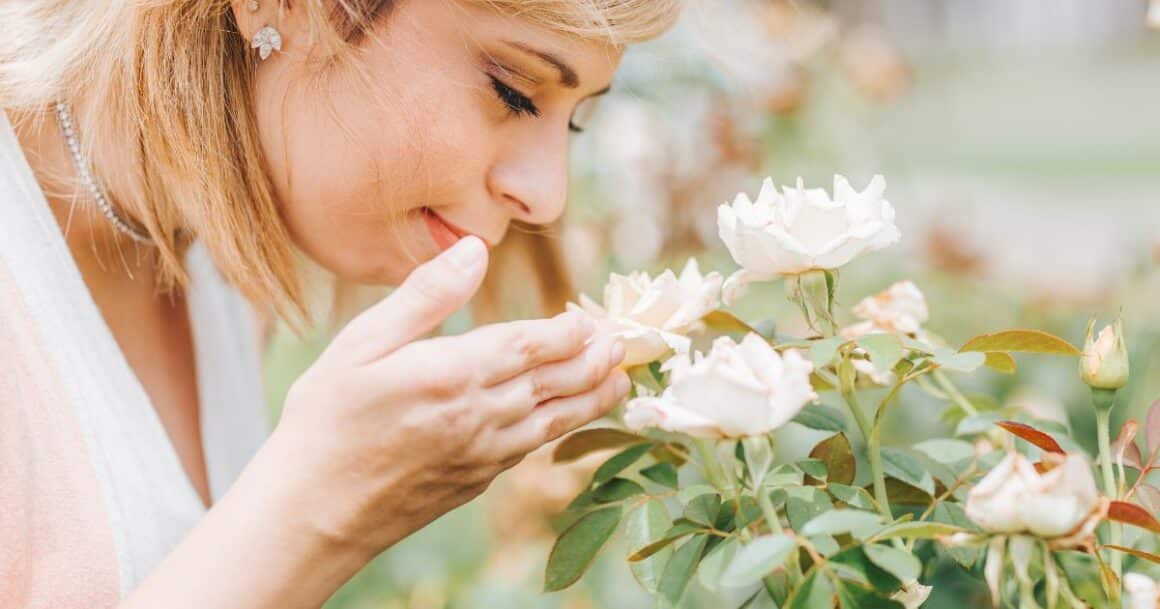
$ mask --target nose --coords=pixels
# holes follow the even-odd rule
[[[565,129],[549,133],[545,130],[527,130],[519,134],[512,133],[510,138],[506,138],[496,162],[489,171],[488,186],[492,196],[509,209],[512,218],[531,224],[551,224],[563,214],[566,202],[568,183],[568,135]]]

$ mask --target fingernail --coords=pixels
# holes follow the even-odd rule
[[[613,344],[610,351],[610,360],[613,365],[619,364],[623,359],[625,355],[625,349],[619,340],[614,340]]]
[[[459,268],[465,270],[473,268],[481,261],[486,248],[482,241],[477,237],[470,235],[458,240],[446,253],[453,264]]]

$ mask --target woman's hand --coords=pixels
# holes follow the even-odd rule
[[[595,333],[592,320],[582,313],[566,313],[551,319],[521,321],[484,326],[462,335],[417,340],[466,303],[481,284],[487,261],[486,247],[475,237],[467,237],[432,261],[416,269],[393,294],[351,322],[304,375],[291,388],[273,441],[286,449],[285,475],[299,481],[301,514],[309,518],[309,526],[343,544],[353,544],[371,556],[485,490],[495,476],[538,447],[604,414],[626,396],[630,382],[616,366],[624,356],[623,347],[610,337]]]

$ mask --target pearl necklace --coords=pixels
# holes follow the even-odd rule
[[[153,244],[152,238],[146,233],[130,224],[122,217],[108,200],[101,189],[97,184],[90,171],[90,165],[82,154],[71,114],[67,104],[59,100],[55,105],[58,120],[80,178],[92,196],[101,212],[116,229],[138,243],[149,245]]]

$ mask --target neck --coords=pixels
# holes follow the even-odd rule
[[[53,109],[48,107],[39,113],[10,113],[15,132],[30,166],[44,193],[73,257],[92,290],[105,285],[112,289],[124,289],[134,286],[138,289],[152,289],[155,285],[157,262],[155,248],[136,242],[119,232],[100,211],[88,190],[81,183]],[[132,158],[126,146],[110,143],[97,148],[99,159],[94,159],[92,171],[97,176],[128,175],[120,170],[132,163]],[[115,186],[105,188],[107,198],[129,222],[136,222],[135,218],[127,215],[124,207],[118,206]],[[82,129],[77,136],[84,144],[85,134]],[[81,113],[81,108],[74,108],[74,119]]]

